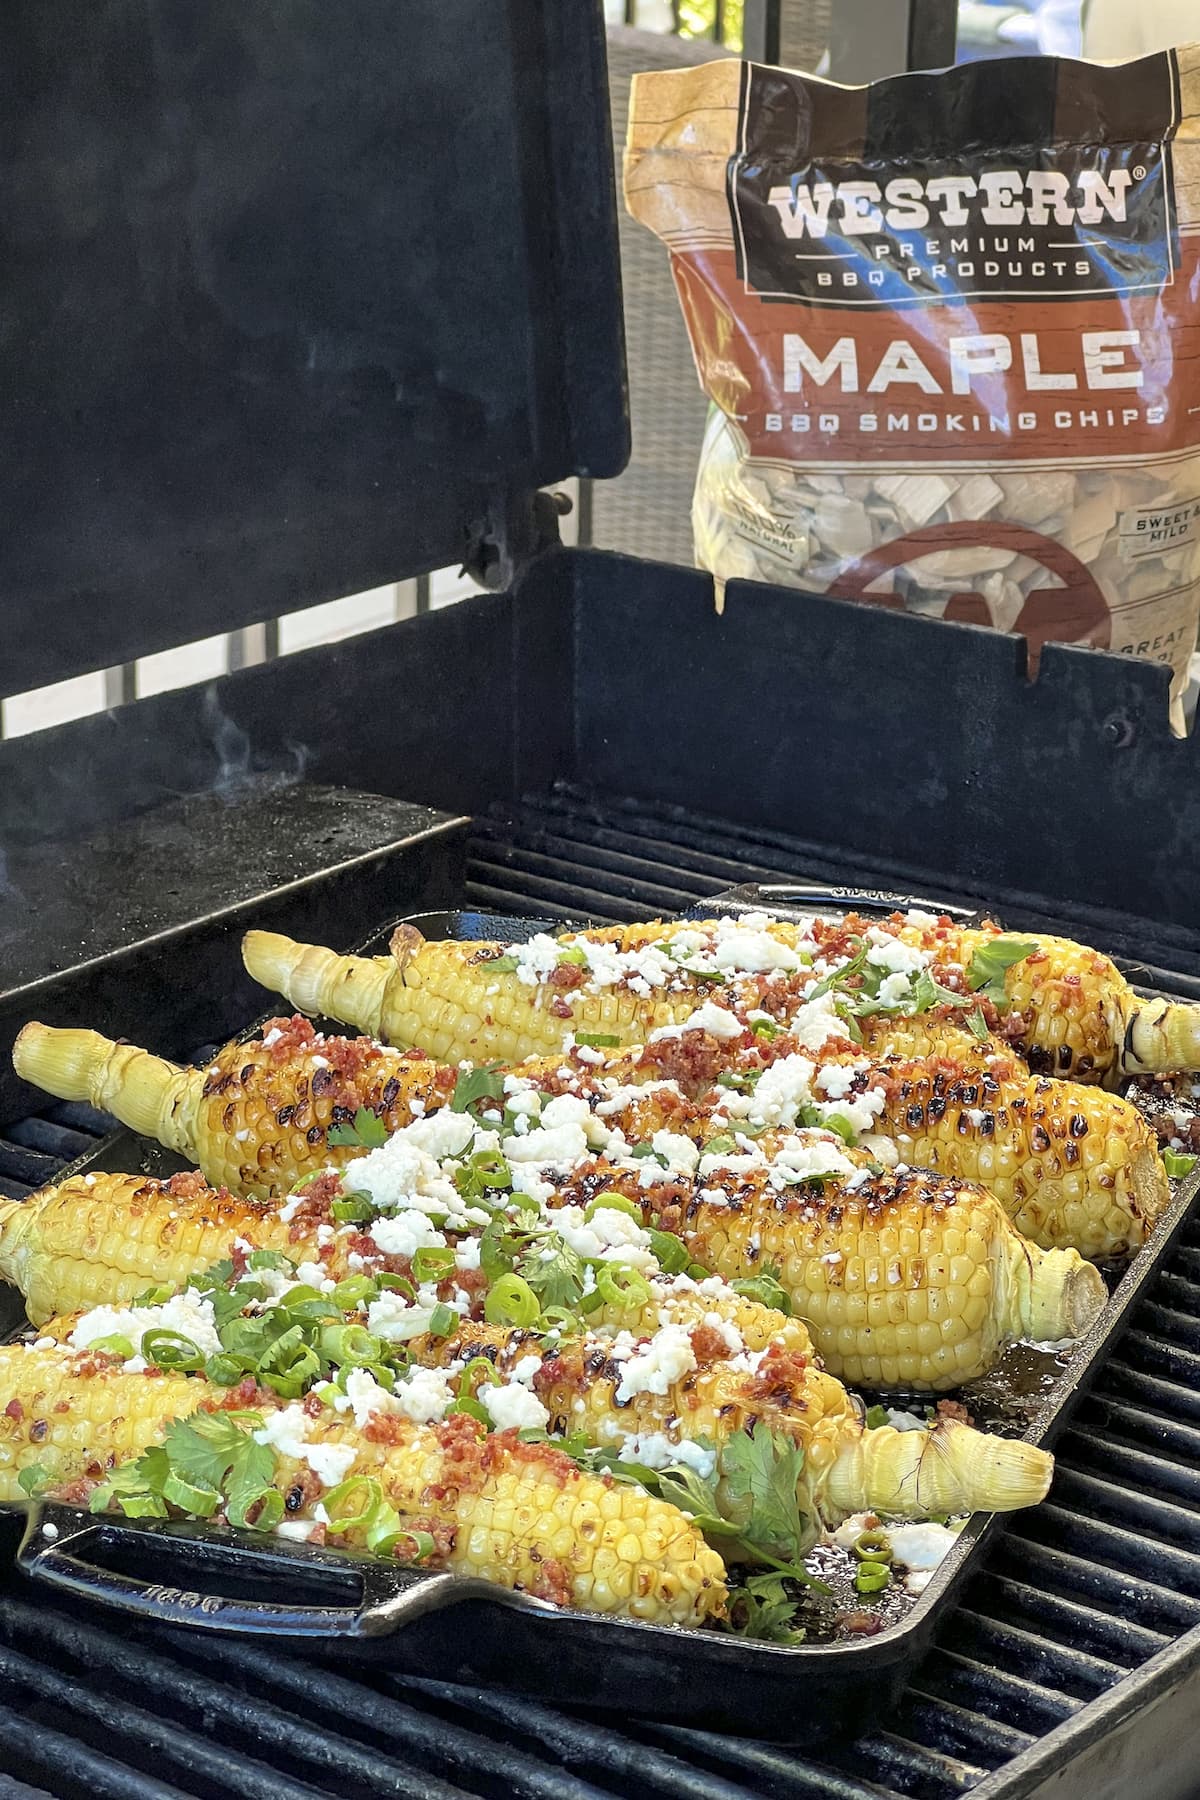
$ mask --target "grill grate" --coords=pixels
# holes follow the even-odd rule
[[[107,1625],[68,1601],[15,1586],[0,1596],[0,1759],[32,1785],[0,1779],[0,1800],[35,1800],[40,1789],[70,1800],[217,1800],[232,1792],[278,1800],[340,1795],[499,1800],[753,1800],[899,1800],[1028,1794],[1038,1778],[1029,1764],[1095,1720],[1094,1705],[1153,1658],[1200,1637],[1200,1221],[1184,1237],[1059,1448],[1059,1471],[1050,1502],[997,1533],[984,1568],[951,1614],[887,1728],[819,1753],[718,1738],[674,1726],[594,1721],[509,1695],[375,1673],[354,1675],[267,1653],[264,1647]],[[787,877],[870,880],[870,872],[833,869],[775,843],[677,813],[662,817],[561,792],[478,824],[467,893],[481,907],[628,919],[683,907],[738,881]],[[0,1190],[21,1195],[102,1136],[108,1121],[88,1108],[62,1105],[12,1128],[0,1147]]]

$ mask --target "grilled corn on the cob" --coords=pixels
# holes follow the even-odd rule
[[[642,1188],[637,1177],[611,1170],[568,1178],[558,1195],[569,1202],[584,1198],[601,1183],[640,1205],[649,1223],[680,1235],[697,1262],[729,1280],[751,1278],[766,1265],[775,1269],[795,1313],[804,1319],[820,1356],[832,1373],[851,1384],[881,1389],[949,1390],[986,1372],[1010,1340],[1058,1341],[1083,1335],[1105,1303],[1106,1290],[1098,1271],[1074,1250],[1042,1250],[1019,1236],[997,1201],[981,1189],[918,1171],[873,1176],[864,1170],[801,1187],[775,1187],[771,1170],[744,1160],[741,1168],[704,1167],[695,1183],[666,1182]]]
[[[871,1175],[826,1140],[786,1139],[778,1161],[717,1155],[701,1161],[698,1174],[654,1180],[656,1165],[585,1160],[557,1174],[546,1188],[551,1204],[589,1203],[601,1190],[623,1194],[660,1228],[679,1231],[695,1261],[728,1278],[753,1278],[771,1264],[829,1368],[853,1381],[879,1387],[948,1389],[985,1372],[1011,1338],[1054,1340],[1079,1336],[1102,1306],[1106,1290],[1097,1272],[1072,1250],[1043,1251],[1022,1240],[995,1199],[978,1188],[923,1174]],[[351,1224],[338,1230],[329,1212],[338,1188],[281,1210],[213,1195],[195,1176],[164,1185],[118,1176],[97,1176],[0,1209],[0,1272],[23,1287],[32,1316],[40,1320],[103,1299],[128,1299],[152,1282],[175,1287],[221,1260],[235,1238],[302,1258],[323,1258],[333,1277],[347,1272],[351,1253],[370,1262],[374,1241]],[[403,1155],[402,1135],[389,1141]]]
[[[983,1025],[1000,1023],[1039,1071],[1101,1082],[1132,1072],[1200,1067],[1200,1007],[1137,997],[1108,958],[1066,939],[1040,935],[1018,940],[987,926],[970,929],[922,915],[878,926],[852,916],[838,926],[807,929],[777,921],[664,922],[540,939],[521,946],[425,941],[410,927],[399,928],[390,957],[350,958],[266,932],[247,933],[243,957],[252,976],[305,1012],[325,1014],[397,1044],[417,1045],[442,1060],[497,1058],[505,1062],[558,1050],[569,1033],[599,1034],[625,1045],[682,1022],[715,989],[741,1006],[763,1007],[783,1019],[798,1013],[829,975],[836,990],[839,968],[815,976],[812,964],[838,962],[856,1011],[873,1020],[872,1035],[886,1037],[888,1009],[939,1025],[976,991]],[[925,971],[939,987],[891,995],[884,980],[873,993],[862,985],[865,971],[898,977]],[[920,1025],[908,1022],[903,1030],[909,1051],[921,1049]],[[1022,942],[1032,947],[1015,962],[1003,959]]]
[[[762,1358],[748,1357],[710,1326],[692,1330],[693,1367],[661,1391],[624,1389],[646,1344],[630,1347],[592,1336],[559,1344],[531,1333],[467,1323],[448,1339],[434,1339],[414,1346],[421,1360],[437,1367],[483,1357],[505,1376],[521,1365],[534,1393],[549,1411],[551,1431],[581,1433],[593,1444],[638,1459],[646,1442],[703,1441],[718,1451],[738,1435],[759,1426],[800,1446],[805,1452],[798,1496],[807,1515],[831,1525],[861,1509],[914,1518],[978,1510],[1008,1510],[1035,1503],[1046,1495],[1052,1464],[1047,1454],[1029,1445],[993,1439],[951,1420],[929,1433],[903,1432],[887,1426],[864,1432],[861,1405],[811,1358],[785,1348],[778,1338]],[[716,1489],[723,1502],[729,1498],[724,1482]],[[529,1358],[541,1365],[529,1375]]]
[[[91,1031],[57,1029],[30,1022],[17,1037],[12,1060],[21,1077],[65,1099],[86,1101],[199,1165],[212,1184],[258,1199],[286,1192],[304,1175],[351,1160],[362,1148],[336,1142],[336,1127],[350,1124],[361,1107],[375,1113],[385,1131],[397,1130],[425,1111],[445,1104],[453,1093],[457,1071],[396,1050],[382,1049],[368,1039],[324,1038],[303,1018],[275,1020],[251,1043],[229,1043],[205,1069],[181,1067]]]
[[[291,1503],[290,1520],[311,1520],[323,1486],[313,1475],[333,1451],[339,1473],[374,1478],[405,1529],[428,1532],[437,1541],[439,1561],[458,1572],[586,1610],[696,1626],[724,1612],[725,1588],[723,1562],[679,1510],[634,1487],[604,1485],[548,1446],[521,1444],[512,1432],[485,1439],[467,1419],[432,1428],[390,1415],[370,1437],[327,1411],[313,1418],[297,1407],[263,1414],[267,1439],[278,1449],[271,1486]],[[86,1477],[95,1481],[161,1440],[170,1423],[220,1399],[220,1392],[198,1377],[147,1377],[69,1350],[0,1348],[0,1501],[24,1498],[15,1476],[21,1468],[40,1464],[57,1488]],[[346,1547],[363,1548],[363,1532],[347,1531]],[[304,1455],[290,1453],[299,1436]]]
[[[826,1112],[865,1106],[871,1137],[892,1142],[903,1161],[980,1183],[994,1192],[1024,1235],[1043,1247],[1075,1247],[1087,1258],[1115,1258],[1140,1246],[1169,1195],[1154,1132],[1133,1105],[1092,1086],[1032,1076],[1013,1054],[983,1055],[974,1040],[966,1057],[867,1057],[846,1044],[816,1051],[819,1075],[786,1033],[769,1042],[747,1030],[726,1040],[689,1031],[589,1063],[577,1052],[515,1066],[509,1084],[531,1096],[576,1094],[631,1143],[647,1142],[659,1129],[684,1134],[699,1145],[741,1121],[793,1124],[803,1097],[824,1103]],[[367,1106],[390,1132],[448,1103],[458,1072],[364,1040],[324,1040],[301,1018],[278,1022],[259,1040],[226,1046],[205,1070],[183,1069],[95,1033],[29,1025],[18,1039],[13,1060],[23,1077],[66,1099],[87,1099],[195,1161],[210,1181],[255,1198],[284,1193],[305,1176],[361,1156],[366,1144],[329,1143],[329,1132]],[[763,1104],[736,1091],[763,1080]],[[734,1086],[710,1085],[719,1070]],[[352,1073],[331,1074],[338,1062]]]

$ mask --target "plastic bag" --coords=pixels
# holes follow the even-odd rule
[[[698,563],[718,578],[751,577],[1025,633],[1034,659],[1047,639],[1089,644],[1170,663],[1176,699],[1185,685],[1200,603],[1200,46],[1113,67],[1027,57],[843,88],[811,76],[731,61],[635,78],[625,164],[627,206],[667,243],[701,381],[713,404],[692,509]]]

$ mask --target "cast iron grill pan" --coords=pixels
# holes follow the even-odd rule
[[[923,1594],[901,1620],[872,1637],[783,1647],[567,1611],[454,1574],[402,1570],[374,1560],[197,1524],[97,1519],[53,1503],[31,1504],[16,1561],[25,1574],[116,1612],[221,1638],[253,1639],[281,1648],[452,1681],[508,1687],[567,1705],[585,1696],[590,1707],[767,1738],[816,1740],[853,1735],[894,1704],[952,1598],[976,1568],[995,1521],[986,1514],[971,1519]],[[1093,1388],[1097,1370],[1129,1332],[1131,1316],[1186,1227],[1200,1181],[1199,1171],[1181,1185],[1150,1241],[1131,1263],[1090,1335],[1021,1402],[1017,1423],[1030,1441],[1050,1446],[1066,1431]],[[765,909],[795,917],[850,909],[885,912],[923,902],[914,896],[822,884],[743,885],[692,911]],[[430,937],[522,938],[549,927],[547,920],[464,911],[415,915],[408,920]],[[175,1166],[157,1149],[122,1131],[79,1158],[69,1170]],[[1013,1432],[1003,1393],[993,1419],[987,1393],[970,1403],[977,1418]],[[390,928],[362,948],[375,954],[386,946]],[[976,916],[966,907],[955,907],[964,922]],[[794,1717],[803,1695],[803,1727]]]

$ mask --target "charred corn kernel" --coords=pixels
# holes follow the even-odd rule
[[[660,1026],[679,1023],[712,991],[709,982],[681,971],[659,985],[570,986],[571,976],[530,985],[512,971],[487,966],[505,946],[424,942],[411,928],[401,927],[391,957],[351,958],[270,934],[252,931],[243,943],[246,966],[255,979],[283,993],[304,1011],[322,1012],[399,1043],[419,1043],[443,1060],[488,1056],[507,1061],[560,1048],[567,1033],[583,1030],[615,1036],[622,1045],[642,1040]],[[1109,959],[1070,940],[1032,933],[1035,951],[1003,972],[1005,1035],[1020,1047],[1036,1071],[1103,1083],[1126,1073],[1200,1067],[1200,1006],[1138,998]],[[887,929],[931,955],[933,971],[959,984],[976,953],[1004,935],[993,926],[921,925],[897,920]],[[647,925],[572,935],[624,951],[660,942],[682,930],[704,934],[718,922],[657,921]],[[755,983],[751,967],[730,967],[724,994],[751,1000]],[[803,1001],[804,980],[796,980],[775,998],[772,1009],[782,1018]],[[771,920],[765,933],[793,951],[803,935],[800,927]],[[925,1046],[917,1025],[908,1037],[908,1049]],[[867,922],[850,919],[847,930],[865,931]]]
[[[354,1450],[349,1472],[375,1479],[404,1526],[433,1535],[439,1564],[505,1588],[518,1587],[558,1603],[603,1613],[621,1613],[654,1622],[698,1625],[725,1612],[724,1563],[679,1510],[631,1486],[612,1490],[549,1447],[523,1445],[512,1433],[479,1440],[466,1420],[431,1429],[392,1415],[372,1438],[328,1413],[302,1420],[306,1447]],[[170,1422],[198,1409],[215,1391],[202,1378],[136,1375],[71,1351],[0,1348],[0,1501],[21,1500],[18,1472],[39,1463],[55,1486],[103,1473],[160,1440]],[[293,1520],[314,1517],[311,1464],[278,1454],[272,1486],[286,1497]],[[342,1538],[347,1548],[364,1548],[361,1535],[350,1529]]]
[[[830,1372],[856,1386],[944,1391],[987,1372],[1007,1343],[1016,1340],[1059,1341],[1081,1336],[1104,1305],[1106,1290],[1099,1272],[1072,1250],[1042,1250],[1020,1237],[997,1200],[980,1188],[917,1171],[871,1177],[863,1173],[776,1192],[765,1168],[741,1174],[709,1174],[681,1204],[677,1185],[643,1191],[623,1173],[612,1181],[632,1198],[641,1198],[648,1221],[680,1233],[696,1260],[729,1280],[752,1275],[767,1262],[778,1267],[780,1281]]]
[[[797,1444],[805,1451],[798,1498],[807,1517],[831,1524],[857,1511],[880,1507],[895,1516],[923,1517],[948,1511],[1011,1510],[1043,1499],[1052,1465],[1048,1454],[956,1426],[955,1433],[864,1432],[861,1406],[810,1356],[793,1352],[777,1339],[761,1358],[749,1359],[700,1323],[691,1335],[698,1365],[671,1383],[664,1392],[624,1393],[621,1384],[628,1362],[605,1360],[605,1340],[592,1338],[551,1345],[535,1334],[467,1323],[449,1339],[417,1339],[412,1348],[420,1361],[445,1366],[486,1355],[505,1376],[532,1354],[542,1365],[530,1378],[533,1391],[550,1412],[550,1431],[580,1433],[595,1446],[628,1452],[630,1438],[664,1436],[672,1443],[703,1441],[717,1452],[739,1433],[760,1426]],[[730,1499],[721,1482],[717,1497]]]
[[[1141,1247],[1170,1195],[1153,1128],[1136,1108],[1117,1096],[1087,1085],[1027,1076],[1013,1078],[996,1059],[971,1066],[938,1058],[931,1062],[898,1062],[885,1069],[881,1085],[888,1098],[873,1130],[892,1141],[905,1164],[980,1183],[998,1198],[1022,1235],[1043,1248],[1073,1247],[1088,1259],[1119,1257]]]
[[[302,1257],[316,1247],[292,1244],[290,1228],[274,1206],[238,1199],[206,1187],[198,1175],[177,1176],[169,1183],[123,1174],[82,1175],[21,1201],[0,1202],[0,1275],[22,1290],[30,1318],[36,1323],[60,1314],[129,1299],[151,1286],[183,1287],[190,1276],[205,1271],[229,1255],[234,1240],[241,1236],[257,1248],[274,1249]]]
[[[113,1464],[133,1458],[159,1439],[169,1420],[195,1410],[205,1398],[206,1388],[184,1376],[126,1374],[119,1365],[58,1349],[43,1349],[12,1344],[0,1347],[0,1502],[19,1501],[25,1497],[17,1481],[22,1470],[40,1466],[54,1485],[70,1482],[95,1468],[97,1477]]]
[[[389,1134],[450,1099],[457,1071],[362,1039],[323,1038],[303,1019],[276,1021],[263,1038],[228,1044],[205,1069],[183,1068],[91,1031],[57,1029],[31,1022],[19,1035],[13,1050],[13,1064],[22,1078],[64,1099],[87,1101],[197,1164],[212,1184],[256,1199],[287,1192],[304,1176],[328,1167],[339,1167],[363,1153],[363,1146],[329,1143],[331,1128],[352,1123],[360,1107],[372,1111]]]

